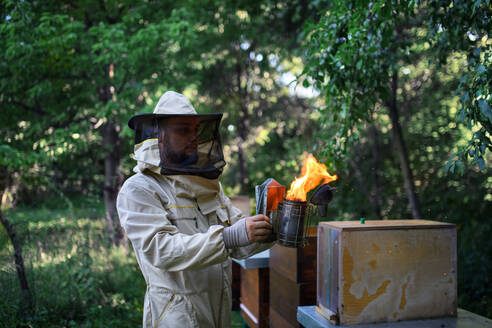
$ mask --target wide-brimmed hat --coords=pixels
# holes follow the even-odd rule
[[[128,122],[128,126],[135,131],[136,121],[152,118],[162,118],[180,116],[192,116],[197,117],[200,119],[213,119],[211,118],[219,119],[222,117],[223,113],[205,114],[198,114],[187,97],[179,93],[172,91],[167,91],[162,96],[154,109],[153,113],[147,113],[134,115]]]

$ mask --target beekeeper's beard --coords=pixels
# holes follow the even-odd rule
[[[165,140],[164,149],[164,157],[169,165],[174,166],[182,167],[190,165],[196,164],[198,160],[198,156],[197,152],[189,153],[187,154],[184,150],[178,152],[173,150],[170,145],[168,140]]]

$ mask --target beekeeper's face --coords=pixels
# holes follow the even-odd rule
[[[169,165],[176,166],[183,166],[196,163],[198,157],[197,153],[198,143],[197,139],[199,124],[196,117],[180,116],[169,118],[159,124],[159,131],[160,135],[159,140],[159,148],[161,155],[161,160]]]

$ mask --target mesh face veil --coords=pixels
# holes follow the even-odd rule
[[[210,114],[208,115],[183,115],[151,116],[143,115],[134,121],[133,127],[135,131],[135,145],[150,140],[158,140],[161,175],[196,175],[211,179],[215,179],[219,177],[225,165],[219,131],[219,127],[222,114]]]

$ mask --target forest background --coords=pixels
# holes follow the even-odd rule
[[[492,122],[491,99],[491,8],[489,0],[457,1],[313,1],[293,0],[118,1],[90,0],[74,2],[5,0],[0,5],[0,184],[2,229],[0,233],[0,326],[65,327],[132,327],[140,325],[145,285],[131,250],[118,223],[114,200],[123,181],[132,174],[133,134],[125,123],[135,113],[150,112],[163,92],[173,90],[186,94],[200,113],[223,112],[222,131],[227,167],[221,179],[228,196],[247,195],[254,199],[254,186],[271,177],[287,186],[299,174],[303,159],[311,152],[339,177],[327,220],[420,218],[456,223],[458,234],[458,306],[492,319],[492,179],[490,166]]]

